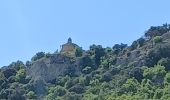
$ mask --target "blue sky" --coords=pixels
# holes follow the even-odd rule
[[[60,48],[60,45],[66,42],[68,37],[72,37],[73,42],[77,44],[87,50],[91,44],[100,44],[105,47],[107,46],[111,47],[117,43],[126,43],[130,45],[132,42],[142,36],[147,29],[151,26],[160,25],[167,22],[168,24],[170,21],[170,17],[169,8],[170,0],[1,0],[0,3],[0,61],[0,66],[7,65],[14,61],[21,60],[25,62],[26,60],[30,60],[32,56],[36,53],[40,51],[49,52],[53,53],[56,50]]]

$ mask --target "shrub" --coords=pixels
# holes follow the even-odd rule
[[[43,52],[37,52],[39,53],[35,53],[37,54],[30,59],[33,61],[37,61],[37,60],[42,58],[45,57],[45,53]]]
[[[167,70],[170,70],[170,59],[168,58],[163,58],[159,60],[158,63],[160,65],[165,66],[166,71]]]
[[[107,72],[103,74],[101,78],[102,83],[104,81],[109,82],[111,79],[111,74],[108,72]]]
[[[9,69],[7,69],[3,71],[2,72],[7,79],[12,76],[15,76],[16,74],[16,70],[11,68]]]
[[[139,84],[137,80],[133,78],[129,79],[128,79],[124,85],[123,83],[123,87],[127,93],[128,92],[136,93],[138,88]]]
[[[76,51],[75,53],[76,57],[81,57],[83,53],[83,52],[82,48],[78,47],[77,46]]]
[[[28,99],[36,99],[36,96],[34,92],[32,91],[28,92],[27,95]]]
[[[26,82],[25,77],[26,79],[26,70],[25,69],[21,69],[17,72],[16,77],[16,81],[20,82],[21,83],[25,83]]]
[[[153,42],[156,43],[162,42],[162,37],[160,36],[156,36],[153,38]]]
[[[89,74],[92,70],[92,68],[87,66],[88,67],[86,67],[81,71],[85,74]]]
[[[58,100],[55,98],[61,97],[59,96],[63,96],[67,93],[66,92],[65,88],[64,88],[60,86],[55,86],[57,87],[51,87],[48,92],[49,92],[47,96],[46,95],[45,100],[55,100],[53,99]]]
[[[112,47],[113,51],[113,53],[117,55],[117,54],[121,53],[119,52],[121,51],[128,46],[126,45],[128,44],[126,44],[120,43],[122,44],[116,44]]]
[[[71,92],[69,92],[65,95],[63,100],[81,100],[81,98],[82,96],[73,92],[69,93]]]
[[[76,85],[74,86],[69,89],[69,92],[76,92],[74,93],[80,94],[84,93],[85,90],[83,86],[79,85]]]
[[[167,83],[170,84],[170,73],[167,73],[164,80],[165,82],[163,83]]]
[[[156,36],[160,36],[169,31],[170,29],[170,24],[166,24],[168,23],[164,24],[161,26],[151,26],[149,30],[145,33],[145,37],[150,37],[151,38]]]

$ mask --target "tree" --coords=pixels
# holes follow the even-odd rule
[[[33,91],[29,91],[27,94],[27,98],[30,99],[36,99],[36,96],[34,92]]]
[[[25,66],[23,62],[18,60],[17,62],[13,62],[7,67],[12,68],[13,68],[17,71],[21,69],[19,68],[24,68]]]
[[[129,73],[130,77],[135,77],[133,78],[137,79],[138,82],[141,82],[143,78],[143,73],[141,68],[139,67],[134,67],[136,68],[132,68]]]
[[[90,45],[90,50],[92,55],[94,55],[95,64],[98,66],[100,65],[100,59],[103,55],[104,56],[105,53],[104,50],[101,45],[92,45],[91,47]]]
[[[166,24],[168,23],[164,24],[161,26],[151,26],[150,28],[145,34],[146,37],[152,38],[156,36],[160,36],[169,31],[170,29],[170,24]]]
[[[70,93],[69,91],[64,97],[62,100],[81,100],[82,96],[82,95],[77,94],[73,92]]]
[[[45,100],[52,100],[57,99],[57,98],[65,95],[66,93],[66,92],[65,88],[64,88],[60,86],[55,86],[57,87],[51,87],[48,92],[48,94],[45,98]]]
[[[156,89],[155,93],[154,94],[153,99],[161,99],[161,98],[163,95],[163,89]]]
[[[166,71],[170,71],[170,60],[167,56],[167,58],[161,58],[158,62],[159,65],[165,66]]]
[[[105,72],[102,76],[101,79],[102,83],[104,81],[109,82],[111,79],[111,74],[109,72]]]
[[[84,86],[80,85],[76,85],[78,84],[75,85],[69,89],[69,92],[73,92],[79,94],[80,94],[84,93],[85,89]]]
[[[60,76],[58,78],[57,76],[56,83],[54,84],[62,86],[63,88],[64,86],[68,79],[69,81],[69,78],[68,77],[64,77]]]
[[[141,47],[144,45],[145,39],[143,38],[139,38],[137,41],[137,42],[140,48]]]
[[[130,78],[132,79],[128,79],[125,84],[124,83],[122,87],[124,88],[125,92],[130,93],[136,93],[138,89],[139,85],[138,81],[134,78]]]
[[[141,86],[140,86],[138,94],[139,94],[145,99],[152,99],[152,97],[153,97],[155,92],[154,88],[155,88],[152,82],[148,79],[143,79],[141,83]]]
[[[47,58],[51,57],[52,54],[50,53],[46,53],[45,56]]]
[[[26,83],[26,79],[25,81],[26,75],[26,70],[22,68],[17,72],[16,77],[16,81],[20,82],[21,83]]]
[[[85,74],[89,74],[92,70],[92,68],[88,66],[86,67],[81,71]]]
[[[170,72],[166,74],[164,81],[165,84],[170,84]]]
[[[170,90],[170,85],[165,85],[164,89],[163,90],[163,97],[162,95],[161,100],[169,100],[170,98],[170,92],[169,88]]]
[[[15,76],[17,72],[16,71],[15,69],[11,68],[7,69],[6,69],[3,71],[2,72],[7,79],[12,76]]]
[[[31,61],[37,61],[37,60],[42,58],[45,57],[45,53],[43,52],[37,52],[39,53],[35,53],[37,54],[31,58]]]
[[[30,67],[32,63],[30,61],[26,61],[26,65],[25,63],[26,67]]]
[[[110,64],[108,60],[106,59],[102,59],[101,62],[100,66],[104,69],[108,69],[110,66]]]
[[[83,51],[81,47],[77,47],[76,50],[75,54],[77,58],[78,57],[81,57],[83,53]]]
[[[94,66],[93,63],[93,62],[90,56],[88,55],[87,55],[83,57],[82,60],[82,65],[81,63],[82,67],[81,69],[83,69],[88,66]]]
[[[127,47],[127,44],[120,43],[122,44],[116,44],[112,47],[113,51],[113,53],[117,55],[118,54],[125,48]]]
[[[154,67],[148,68],[146,67],[142,69],[144,69],[143,74],[143,75],[146,79],[150,79],[153,83],[159,85],[163,85],[164,76],[166,75],[165,67],[160,65],[155,65]]]

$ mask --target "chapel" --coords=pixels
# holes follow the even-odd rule
[[[78,47],[78,45],[77,45],[73,43],[72,44],[72,39],[70,38],[69,37],[67,43],[63,44],[61,47],[61,51],[59,52],[64,53],[71,53],[75,52],[76,47]]]

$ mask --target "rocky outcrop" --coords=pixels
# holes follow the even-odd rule
[[[28,67],[27,70],[27,75],[32,78],[30,79],[32,80],[31,83],[33,84],[36,91],[36,94],[39,96],[46,94],[46,89],[44,87],[48,84],[49,84],[54,81],[60,76],[67,75],[79,75],[81,73],[80,69],[77,64],[79,64],[79,60],[74,61],[76,62],[71,62],[72,58],[59,54],[55,54],[47,58],[43,58],[33,63],[32,66]]]

